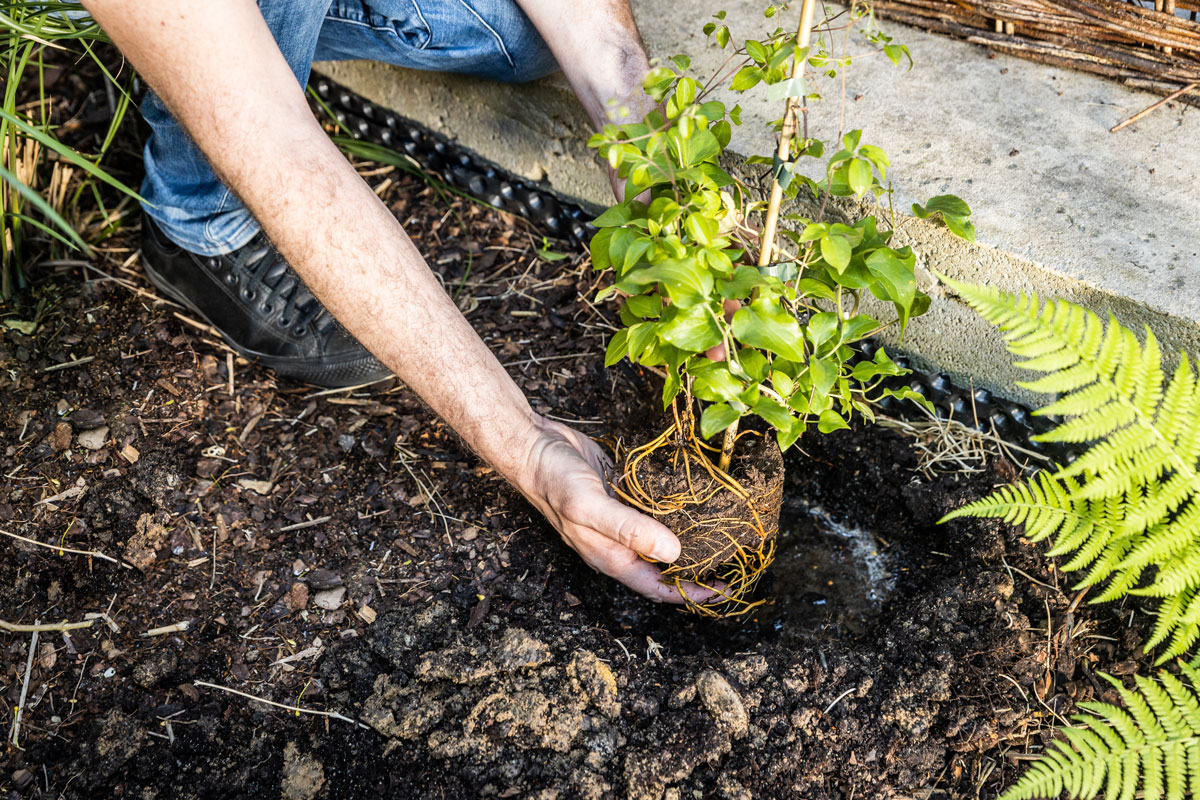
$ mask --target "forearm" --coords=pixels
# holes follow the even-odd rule
[[[237,192],[284,256],[337,319],[459,432],[478,454],[510,478],[518,479],[538,421],[518,388],[450,300],[396,220],[348,164],[312,117],[300,88],[274,44],[254,4],[248,0],[170,0],[92,0],[86,5],[187,129],[222,179]]]
[[[646,52],[627,0],[601,0],[578,3],[555,0],[517,0],[547,42],[596,129],[611,120],[609,116],[623,108],[627,109],[629,118],[639,119],[655,105],[642,91],[642,82],[649,68]]]

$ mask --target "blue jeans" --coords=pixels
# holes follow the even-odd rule
[[[300,85],[306,85],[313,60],[370,59],[417,69],[451,72],[510,83],[527,81],[553,72],[558,67],[540,35],[513,0],[259,0],[260,11]],[[210,256],[232,252],[250,241],[260,228],[247,208],[216,176],[197,147],[152,91],[143,101],[142,112],[153,131],[144,150],[146,175],[141,192],[148,202],[144,210],[173,241],[194,253]]]

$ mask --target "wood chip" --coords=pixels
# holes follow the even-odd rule
[[[136,463],[140,457],[140,452],[130,444],[126,444],[118,454],[129,463],[132,464]]]

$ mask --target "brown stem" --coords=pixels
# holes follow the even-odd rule
[[[773,179],[767,213],[762,232],[758,265],[762,267],[770,264],[782,198],[782,189],[777,178]],[[797,103],[795,97],[787,97],[786,106],[777,154],[779,160],[786,162],[789,158],[791,141],[797,130]],[[815,0],[804,0],[797,35],[797,47],[802,48],[809,46]],[[791,77],[795,76],[798,65],[793,59]]]
[[[729,471],[739,425],[739,421],[735,420],[725,431],[721,455],[719,462],[719,468],[723,473]]]

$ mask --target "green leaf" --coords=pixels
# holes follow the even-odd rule
[[[706,215],[698,213],[691,213],[684,222],[684,228],[694,241],[707,247],[711,245],[718,234],[719,225],[716,220]]]
[[[888,44],[883,47],[886,56],[891,60],[894,65],[899,66],[901,56],[907,57],[908,62],[908,69],[911,70],[914,62],[908,48],[903,45]]]
[[[854,152],[858,146],[862,133],[861,129],[857,129],[851,131],[844,135],[842,142],[843,142],[844,150]]]
[[[975,241],[975,230],[969,220],[970,210],[966,202],[953,195],[942,195],[930,199],[925,206],[914,203],[912,207],[913,213],[918,217],[924,219],[939,215],[952,233],[957,236],[971,242]]]
[[[743,344],[763,349],[802,364],[805,360],[802,331],[797,320],[777,302],[762,297],[736,312],[733,318],[732,325],[735,338]]]
[[[771,102],[782,102],[789,98],[804,96],[807,92],[806,82],[802,75],[798,74],[783,81],[768,86],[767,93],[767,100]]]
[[[764,396],[759,398],[753,407],[753,412],[777,430],[790,430],[793,417],[791,411],[774,400]]]
[[[657,318],[661,313],[663,305],[661,296],[656,295],[639,295],[626,298],[626,306],[634,315],[644,318]]]
[[[821,433],[826,434],[842,429],[848,429],[849,426],[842,415],[831,409],[827,409],[820,414],[818,421],[818,428]]]
[[[762,79],[762,70],[754,66],[746,66],[739,71],[734,77],[730,85],[731,90],[737,92],[744,92],[758,84]]]
[[[761,42],[754,40],[747,40],[745,45],[748,56],[757,63],[761,64],[765,64],[768,58],[768,54],[766,49]]]
[[[716,403],[706,407],[702,413],[700,422],[701,434],[703,438],[707,439],[723,431],[740,418],[740,414],[727,404],[723,403]]]
[[[686,308],[672,306],[664,313],[659,329],[659,335],[662,340],[691,353],[703,352],[721,342],[721,331],[708,304],[699,304]]]
[[[631,217],[631,212],[627,204],[618,204],[609,208],[595,219],[592,224],[598,228],[618,227],[627,224]]]
[[[639,293],[646,287],[653,284],[660,284],[676,306],[692,306],[705,301],[710,297],[714,284],[714,280],[710,272],[699,265],[696,259],[667,259],[655,265],[632,270],[623,277],[620,283],[622,287],[631,293]]]
[[[721,147],[715,135],[707,129],[702,127],[697,127],[686,139],[681,137],[675,129],[668,134],[668,140],[671,151],[681,165],[685,167],[693,166],[701,162],[714,157],[720,153]]]
[[[627,354],[628,344],[628,329],[620,329],[611,339],[606,350],[604,365],[606,367],[610,367],[620,361]]]
[[[905,330],[916,297],[915,256],[908,247],[898,251],[884,246],[872,252],[865,260],[867,269],[876,277],[886,290],[880,293],[873,292],[882,299],[893,303],[899,316],[901,333]]]
[[[793,417],[790,425],[786,430],[782,428],[777,429],[777,442],[781,452],[786,452],[800,437],[805,431],[807,426],[803,418]]]
[[[869,315],[859,314],[842,324],[841,341],[847,343],[852,343],[858,341],[872,333],[880,327],[880,323]]]
[[[820,246],[821,254],[825,261],[832,266],[839,272],[843,272],[849,264],[852,254],[852,247],[843,236],[835,235],[825,235],[820,238]]]
[[[836,366],[826,359],[814,358],[808,362],[814,390],[817,395],[824,396],[828,394],[838,375],[838,370]]]
[[[812,315],[807,325],[807,334],[815,350],[825,342],[838,336],[839,322],[837,315],[831,312],[821,312]]]
[[[849,186],[854,192],[856,196],[861,196],[873,186],[874,178],[870,163],[864,159],[854,158],[849,163],[847,178]]]
[[[968,216],[972,213],[967,203],[955,195],[942,195],[931,198],[924,207],[919,204],[913,204],[913,212],[919,217],[924,219],[936,213],[949,214],[955,216]]]
[[[702,358],[697,365],[687,371],[694,376],[693,391],[698,398],[708,401],[727,401],[736,400],[746,387],[732,375],[729,367],[723,362],[713,362]]]

